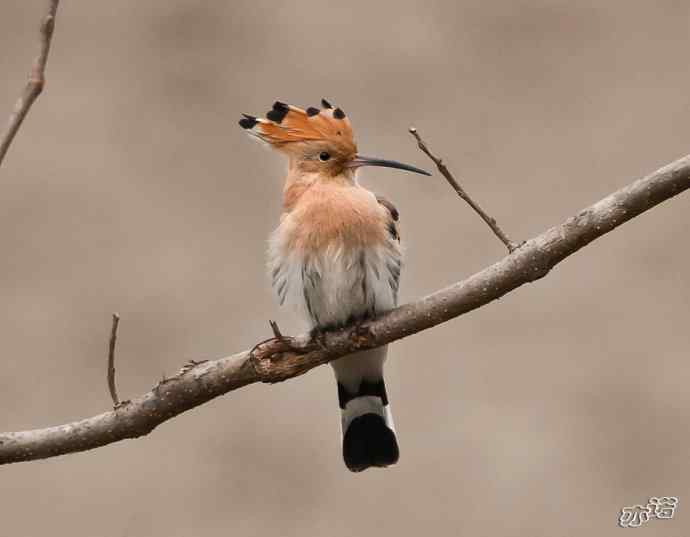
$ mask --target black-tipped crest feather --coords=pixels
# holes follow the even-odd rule
[[[247,129],[251,129],[256,125],[258,121],[257,121],[256,117],[246,114],[241,114],[245,117],[239,120],[239,124],[242,128]]]
[[[277,101],[273,105],[272,109],[266,114],[266,118],[279,124],[281,123],[289,111],[289,106],[283,102]]]

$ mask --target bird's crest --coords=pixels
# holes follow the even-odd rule
[[[334,108],[323,98],[321,108],[310,107],[305,110],[279,101],[275,102],[271,110],[267,112],[266,118],[259,118],[245,114],[239,123],[249,134],[277,149],[290,150],[297,142],[324,142],[338,146],[346,153],[355,152],[356,148],[353,138],[351,123],[343,111],[339,108]]]

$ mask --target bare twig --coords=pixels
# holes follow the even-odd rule
[[[410,127],[409,132],[417,141],[418,146],[436,165],[439,171],[446,179],[460,197],[469,204],[476,213],[484,220],[494,233],[504,244],[508,249],[510,254],[522,244],[511,241],[498,225],[495,219],[487,214],[466,192],[453,176],[441,159],[433,155],[424,141],[423,141],[415,127]]]
[[[280,330],[279,326],[278,326],[277,322],[273,321],[274,320],[269,320],[269,324],[271,328],[275,338],[276,338],[280,339],[284,337]]]
[[[0,166],[14,138],[34,101],[42,91],[45,85],[45,70],[51,43],[59,0],[49,0],[48,12],[43,21],[40,28],[40,51],[34,62],[26,85],[15,105],[13,112],[10,117],[5,131],[0,138]]]
[[[187,367],[152,390],[118,409],[64,425],[40,429],[0,434],[0,464],[40,459],[87,450],[129,438],[134,438],[147,434],[160,424],[190,409],[228,392],[256,382],[277,382],[300,375],[315,367],[356,351],[377,347],[445,322],[493,301],[522,285],[546,276],[553,267],[591,242],[658,204],[690,188],[690,155],[666,166],[646,177],[638,180],[579,212],[574,216],[528,241],[512,254],[464,280],[416,301],[397,308],[374,320],[323,334],[323,345],[314,344],[308,335],[291,338],[291,349],[287,350],[281,340],[274,339],[232,356]]]
[[[110,394],[115,408],[117,408],[120,404],[116,388],[115,375],[115,354],[117,334],[120,318],[117,313],[112,313],[112,322],[111,333],[109,343],[107,378]]]

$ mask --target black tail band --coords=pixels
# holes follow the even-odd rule
[[[367,396],[373,396],[380,397],[384,406],[388,405],[388,401],[385,384],[383,379],[371,382],[364,380],[361,381],[359,388],[355,394],[351,393],[338,381],[338,391],[339,405],[341,409],[345,409],[348,402],[358,397]]]

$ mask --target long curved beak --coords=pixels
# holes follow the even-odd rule
[[[365,166],[373,166],[393,168],[412,172],[428,176],[432,175],[428,172],[413,166],[394,161],[357,155],[347,166],[351,168],[357,168]]]

